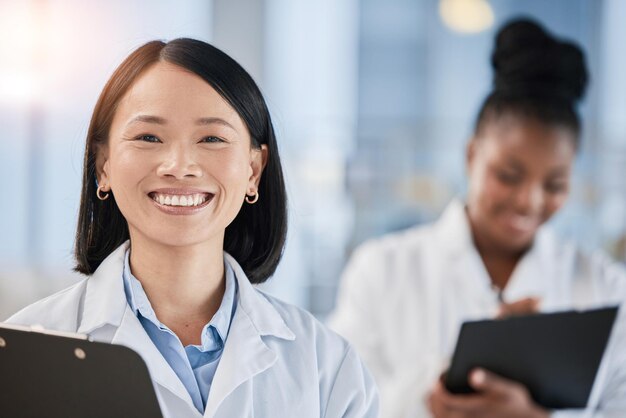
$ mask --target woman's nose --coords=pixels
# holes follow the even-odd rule
[[[167,177],[172,177],[178,179],[182,179],[190,177],[200,177],[202,174],[201,168],[199,164],[197,164],[196,157],[193,151],[182,145],[177,145],[175,146],[171,146],[164,154],[162,160],[157,169],[157,175]]]
[[[519,211],[525,214],[535,213],[541,211],[544,201],[544,192],[542,184],[525,184],[520,188],[516,194],[516,206]]]

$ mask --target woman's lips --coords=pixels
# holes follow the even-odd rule
[[[522,215],[508,215],[503,218],[508,227],[513,230],[522,233],[528,233],[534,231],[538,227],[539,223],[535,217]]]

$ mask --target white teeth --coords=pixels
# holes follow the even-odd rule
[[[171,206],[176,206],[187,207],[198,206],[206,201],[205,195],[201,194],[185,195],[173,195],[155,194],[153,198],[155,201],[162,205]]]

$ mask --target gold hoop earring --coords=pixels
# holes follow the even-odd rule
[[[246,195],[245,197],[245,201],[249,204],[253,204],[257,202],[259,198],[259,192],[257,191],[251,199],[250,196]]]
[[[98,186],[96,193],[98,199],[102,201],[103,201],[109,198],[109,193],[105,193],[104,195],[101,194],[103,189],[103,186]]]

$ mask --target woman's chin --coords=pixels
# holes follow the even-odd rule
[[[223,234],[212,234],[204,231],[192,230],[186,230],[182,228],[165,228],[164,230],[139,232],[133,234],[131,231],[131,241],[137,241],[151,246],[172,247],[182,248],[183,247],[190,247],[209,244],[214,241],[219,240],[220,246],[223,241]]]

